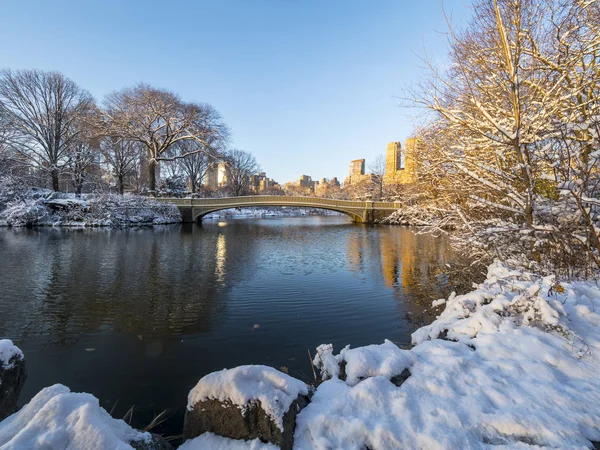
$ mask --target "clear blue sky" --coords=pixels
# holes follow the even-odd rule
[[[253,152],[268,175],[281,183],[297,179],[301,173],[317,178],[337,176],[343,181],[351,159],[366,158],[367,164],[384,151],[387,143],[396,140],[404,141],[412,131],[411,117],[418,111],[397,107],[403,88],[417,81],[422,74],[420,56],[426,50],[442,63],[446,54],[446,27],[440,0],[280,0],[130,1],[116,0],[86,1],[4,0],[0,17],[0,67],[58,70],[89,90],[100,102],[106,93],[141,81],[179,93],[184,100],[209,102],[221,113],[232,132],[231,146]],[[469,13],[469,0],[445,0],[443,9],[452,13],[455,23],[464,21]]]

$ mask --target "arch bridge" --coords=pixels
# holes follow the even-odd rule
[[[314,208],[336,211],[350,216],[355,223],[374,223],[386,217],[400,208],[400,204],[396,202],[362,201],[339,200],[313,197],[293,196],[259,195],[257,196],[248,196],[217,198],[158,198],[157,200],[171,203],[177,206],[181,213],[183,222],[192,222],[201,221],[204,216],[210,213],[225,209],[249,207],[291,207]]]

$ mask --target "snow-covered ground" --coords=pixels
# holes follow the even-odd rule
[[[112,418],[107,411],[100,407],[98,400],[94,396],[84,393],[73,393],[66,387],[59,384],[42,389],[26,406],[0,423],[0,450],[45,450],[74,449],[97,450],[132,450],[131,442],[148,443],[152,440],[150,433],[141,432],[132,428],[123,421]]]
[[[438,228],[449,229],[453,229],[456,224],[453,216],[448,214],[447,211],[440,210],[432,206],[426,206],[419,204],[415,205],[408,205],[404,206],[399,210],[394,212],[380,222],[384,224],[411,226],[434,226]]]
[[[388,341],[381,345],[354,349],[344,348],[335,356],[330,345],[319,346],[315,360],[327,380],[319,386],[310,403],[297,417],[294,448],[298,450],[327,449],[488,449],[492,448],[529,449],[589,449],[600,437],[600,290],[593,282],[557,283],[552,277],[542,278],[529,273],[510,270],[503,264],[495,263],[489,269],[487,280],[465,295],[453,295],[445,301],[433,300],[432,305],[446,305],[437,320],[413,333],[413,349],[403,350]],[[399,387],[389,379],[405,369],[410,370],[410,376]],[[240,448],[241,443],[223,439],[220,448]],[[211,436],[206,446],[194,445],[194,449],[215,448],[217,437]],[[347,380],[339,380],[339,365],[344,360]]]
[[[250,441],[237,440],[221,437],[209,432],[207,432],[193,439],[187,441],[179,447],[179,450],[204,450],[208,449],[213,450],[279,450],[277,446],[269,443],[263,443],[257,439]]]
[[[337,216],[342,214],[337,212],[320,209],[308,208],[285,207],[275,208],[260,208],[241,208],[222,210],[206,215],[203,220],[209,219],[240,218],[252,218],[275,217],[293,217],[315,215],[333,215]]]
[[[70,194],[58,193],[45,189],[22,188],[10,180],[0,178],[0,226],[120,226],[143,225],[157,225],[181,222],[181,216],[176,206],[157,201],[152,198],[128,195],[123,196],[115,195],[84,194],[80,197]]]
[[[320,345],[314,362],[320,368],[325,381],[318,386],[309,405],[298,414],[294,442],[295,450],[334,449],[357,450],[420,449],[587,449],[600,440],[600,288],[593,282],[558,283],[553,277],[541,277],[522,271],[512,270],[500,262],[489,266],[487,279],[465,295],[452,295],[447,299],[432,299],[432,308],[439,308],[440,314],[434,322],[417,330],[412,336],[414,347],[403,350],[391,342],[352,349],[345,347],[336,353],[330,344]],[[3,447],[9,428],[14,437],[18,427],[27,436],[40,435],[70,419],[62,414],[54,419],[46,415],[20,412],[0,424],[0,450],[29,447]],[[188,450],[213,449],[269,449],[274,447],[257,442],[235,441],[207,434],[185,443],[181,448]],[[228,386],[238,385],[225,379],[222,383],[207,384],[234,399],[239,392],[228,392]],[[213,395],[200,383],[190,394],[190,400]],[[273,379],[275,384],[282,385],[277,372]],[[66,434],[75,442],[75,434]],[[113,429],[109,436],[119,436]],[[69,448],[89,448],[74,445]]]

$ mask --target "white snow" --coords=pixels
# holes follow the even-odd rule
[[[409,351],[400,349],[392,341],[386,340],[380,345],[371,345],[353,349],[346,350],[342,355],[347,364],[346,367],[346,383],[353,387],[362,380],[369,377],[382,376],[388,379],[400,374],[414,364],[416,360],[415,356]]]
[[[333,378],[321,384],[307,407],[298,414],[294,449],[299,450],[341,448],[349,450],[402,448],[415,449],[559,448],[564,449],[589,449],[592,441],[600,441],[600,290],[593,282],[557,283],[553,277],[543,278],[496,263],[490,266],[487,280],[469,294],[450,296],[443,312],[435,322],[418,330],[413,335],[411,376],[398,388],[385,377],[375,375],[353,386]],[[444,332],[451,341],[436,338]],[[336,358],[328,348],[324,354]],[[351,350],[342,353],[346,360]]]
[[[330,343],[319,346],[313,363],[320,368],[322,379],[337,378],[340,372],[339,365],[342,361],[346,361],[346,383],[352,386],[369,377],[382,376],[388,379],[400,374],[414,363],[416,358],[410,351],[402,350],[389,340],[385,340],[382,345],[372,345],[351,349],[347,346],[337,355],[333,356],[333,347]]]
[[[341,215],[343,214],[333,211],[325,210],[314,208],[280,207],[263,208],[258,207],[254,208],[235,208],[217,211],[207,215],[202,219],[204,220],[228,218],[239,219],[247,218],[280,217],[292,217],[312,215],[327,215]]]
[[[273,368],[259,365],[247,365],[211,373],[202,378],[190,392],[188,396],[188,410],[192,411],[196,403],[209,399],[214,399],[224,402],[230,402],[237,406],[244,411],[251,402],[259,402],[262,408],[278,427],[283,430],[283,416],[288,410],[291,404],[300,394],[307,395],[309,390],[306,384]]]
[[[8,339],[0,339],[0,368],[9,369],[13,367],[13,363],[9,363],[12,357],[16,356],[20,359],[23,359],[23,353],[18,347],[14,345],[12,341]],[[1,378],[0,381],[1,384]]]
[[[0,202],[0,226],[68,226],[72,227],[103,226],[157,225],[181,222],[181,216],[176,206],[165,202],[160,202],[152,198],[129,195],[104,195],[86,194],[80,199],[71,194],[66,194],[34,190],[22,191],[19,196],[5,196],[4,203]],[[0,200],[2,200],[2,190],[0,185]]]
[[[177,449],[182,450],[278,450],[278,447],[269,443],[264,443],[257,439],[250,441],[236,440],[223,437],[207,432],[191,440],[187,441]]]
[[[0,422],[0,450],[133,450],[128,441],[150,441],[152,435],[133,429],[123,421],[112,418],[99,404],[98,399],[89,394],[72,392],[66,387],[58,384],[43,389],[26,405],[18,412]]]
[[[432,301],[432,307],[436,307],[442,305],[446,303],[446,299],[440,299]]]

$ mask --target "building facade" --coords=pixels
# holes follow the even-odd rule
[[[347,186],[360,183],[366,181],[370,180],[371,176],[370,174],[365,174],[365,159],[359,159],[351,161],[349,169],[349,174],[344,181],[344,185]]]
[[[402,147],[400,142],[392,142],[388,144],[386,151],[386,164],[384,178],[384,184],[405,184],[414,182],[416,179],[416,167],[414,161],[414,154],[420,142],[417,138],[410,138],[406,140],[405,148]]]

